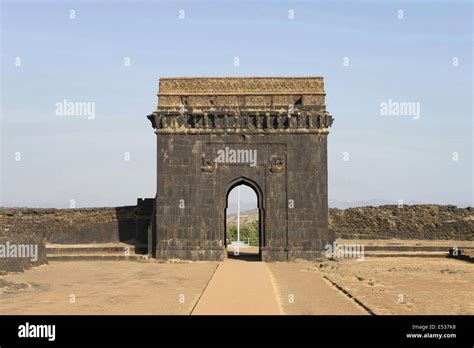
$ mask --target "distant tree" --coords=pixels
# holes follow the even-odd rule
[[[244,242],[249,242],[253,246],[259,246],[259,226],[258,219],[247,224],[240,225],[240,240]],[[227,234],[226,236],[228,244],[232,242],[237,240],[237,225],[227,225]]]

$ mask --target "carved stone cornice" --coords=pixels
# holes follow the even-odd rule
[[[154,111],[149,117],[156,134],[184,133],[188,134],[239,133],[251,134],[262,133],[308,133],[327,134],[333,122],[332,116],[326,111],[324,107],[314,108],[309,107],[295,108],[291,110],[279,109],[269,109],[265,107],[245,109],[239,108],[176,108],[168,107]]]
[[[329,128],[333,122],[332,116],[326,111],[325,102],[324,83],[322,77],[253,77],[249,78],[160,78],[159,104],[156,110],[148,116],[157,134],[183,133],[188,134],[267,133],[308,133],[327,134]]]

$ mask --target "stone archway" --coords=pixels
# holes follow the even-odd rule
[[[153,227],[155,256],[160,259],[223,260],[225,256],[225,242],[221,230],[225,223],[225,208],[228,189],[242,180],[253,187],[259,196],[263,216],[260,220],[263,242],[260,250],[263,261],[282,261],[299,258],[312,259],[321,257],[325,245],[335,240],[328,230],[327,167],[327,137],[333,118],[326,110],[323,80],[320,76],[295,78],[160,78],[159,105],[149,118],[157,136],[157,189]]]
[[[228,207],[229,196],[232,190],[238,186],[243,185],[250,187],[256,195],[257,199],[258,219],[259,251],[258,256],[261,261],[262,257],[262,251],[265,247],[265,234],[264,223],[265,219],[264,198],[263,193],[258,184],[250,179],[243,177],[239,177],[229,182],[227,191],[226,196],[226,201],[224,213],[224,234],[227,230],[227,216],[226,212]],[[227,238],[224,236],[224,240]]]

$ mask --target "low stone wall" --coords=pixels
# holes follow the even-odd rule
[[[46,259],[45,243],[76,244],[122,242],[130,240],[145,244],[147,243],[147,231],[153,210],[153,199],[139,199],[136,206],[128,206],[113,208],[48,209],[22,208],[0,208],[0,244],[37,243],[40,259],[37,263],[18,258],[0,258],[0,272],[4,271],[13,272],[20,271],[30,266],[45,263]]]
[[[384,205],[386,206],[352,208],[343,210],[334,208],[330,209],[329,220],[329,228],[338,238],[347,239],[420,239],[437,240],[474,240],[474,207],[460,208],[447,205],[405,205],[401,207],[394,205]]]
[[[104,208],[53,209],[19,208],[0,208],[0,236],[13,234],[42,236],[46,241],[51,243],[74,244],[103,243],[125,241],[132,239],[146,242],[146,232],[153,209],[153,199],[143,200],[139,198],[137,206],[131,206]]]
[[[42,236],[30,235],[11,234],[7,236],[0,236],[0,274],[7,272],[20,272],[33,266],[37,266],[46,263],[46,251],[44,238]]]

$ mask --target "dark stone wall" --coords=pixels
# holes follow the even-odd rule
[[[0,258],[0,272],[4,271],[13,272],[20,271],[31,266],[42,264],[46,262],[46,254],[45,243],[76,244],[108,243],[115,242],[130,242],[138,245],[142,244],[147,245],[148,229],[151,223],[154,199],[138,199],[137,205],[113,208],[48,209],[30,208],[0,208],[0,244],[38,244],[39,258],[37,262],[31,262],[27,259],[13,258]]]
[[[243,183],[253,188],[257,194],[262,217],[261,236],[262,259],[269,261],[319,257],[326,243],[333,242],[327,227],[327,169],[326,134],[286,134],[270,132],[264,135],[256,134],[158,134],[157,139],[157,167],[156,256],[161,259],[177,258],[199,260],[222,260],[225,256],[225,212],[227,195],[234,186]],[[215,159],[225,147],[236,150],[257,150],[257,164],[254,168],[247,163],[217,163],[215,168],[203,168],[203,154],[206,159]],[[283,160],[280,168],[271,165],[274,155]],[[289,208],[289,200],[293,200],[294,208]]]
[[[41,235],[29,234],[28,233],[23,235],[14,233],[16,234],[4,235],[0,235],[0,245],[33,245],[37,246],[37,250],[36,261],[28,257],[0,257],[0,274],[8,272],[21,272],[31,267],[41,265],[47,263],[46,256],[45,240]]]
[[[106,243],[133,240],[147,243],[147,230],[153,210],[153,199],[138,199],[137,206],[132,206],[101,208],[52,209],[30,208],[6,208],[0,209],[0,220],[2,224],[0,231],[0,235],[33,235],[40,236],[50,243],[71,244]]]
[[[405,205],[400,208],[394,204],[376,207],[362,207],[346,209],[330,209],[329,222],[329,228],[338,238],[349,239],[400,239],[455,240],[474,240],[474,211],[472,207],[463,208],[447,205]]]

